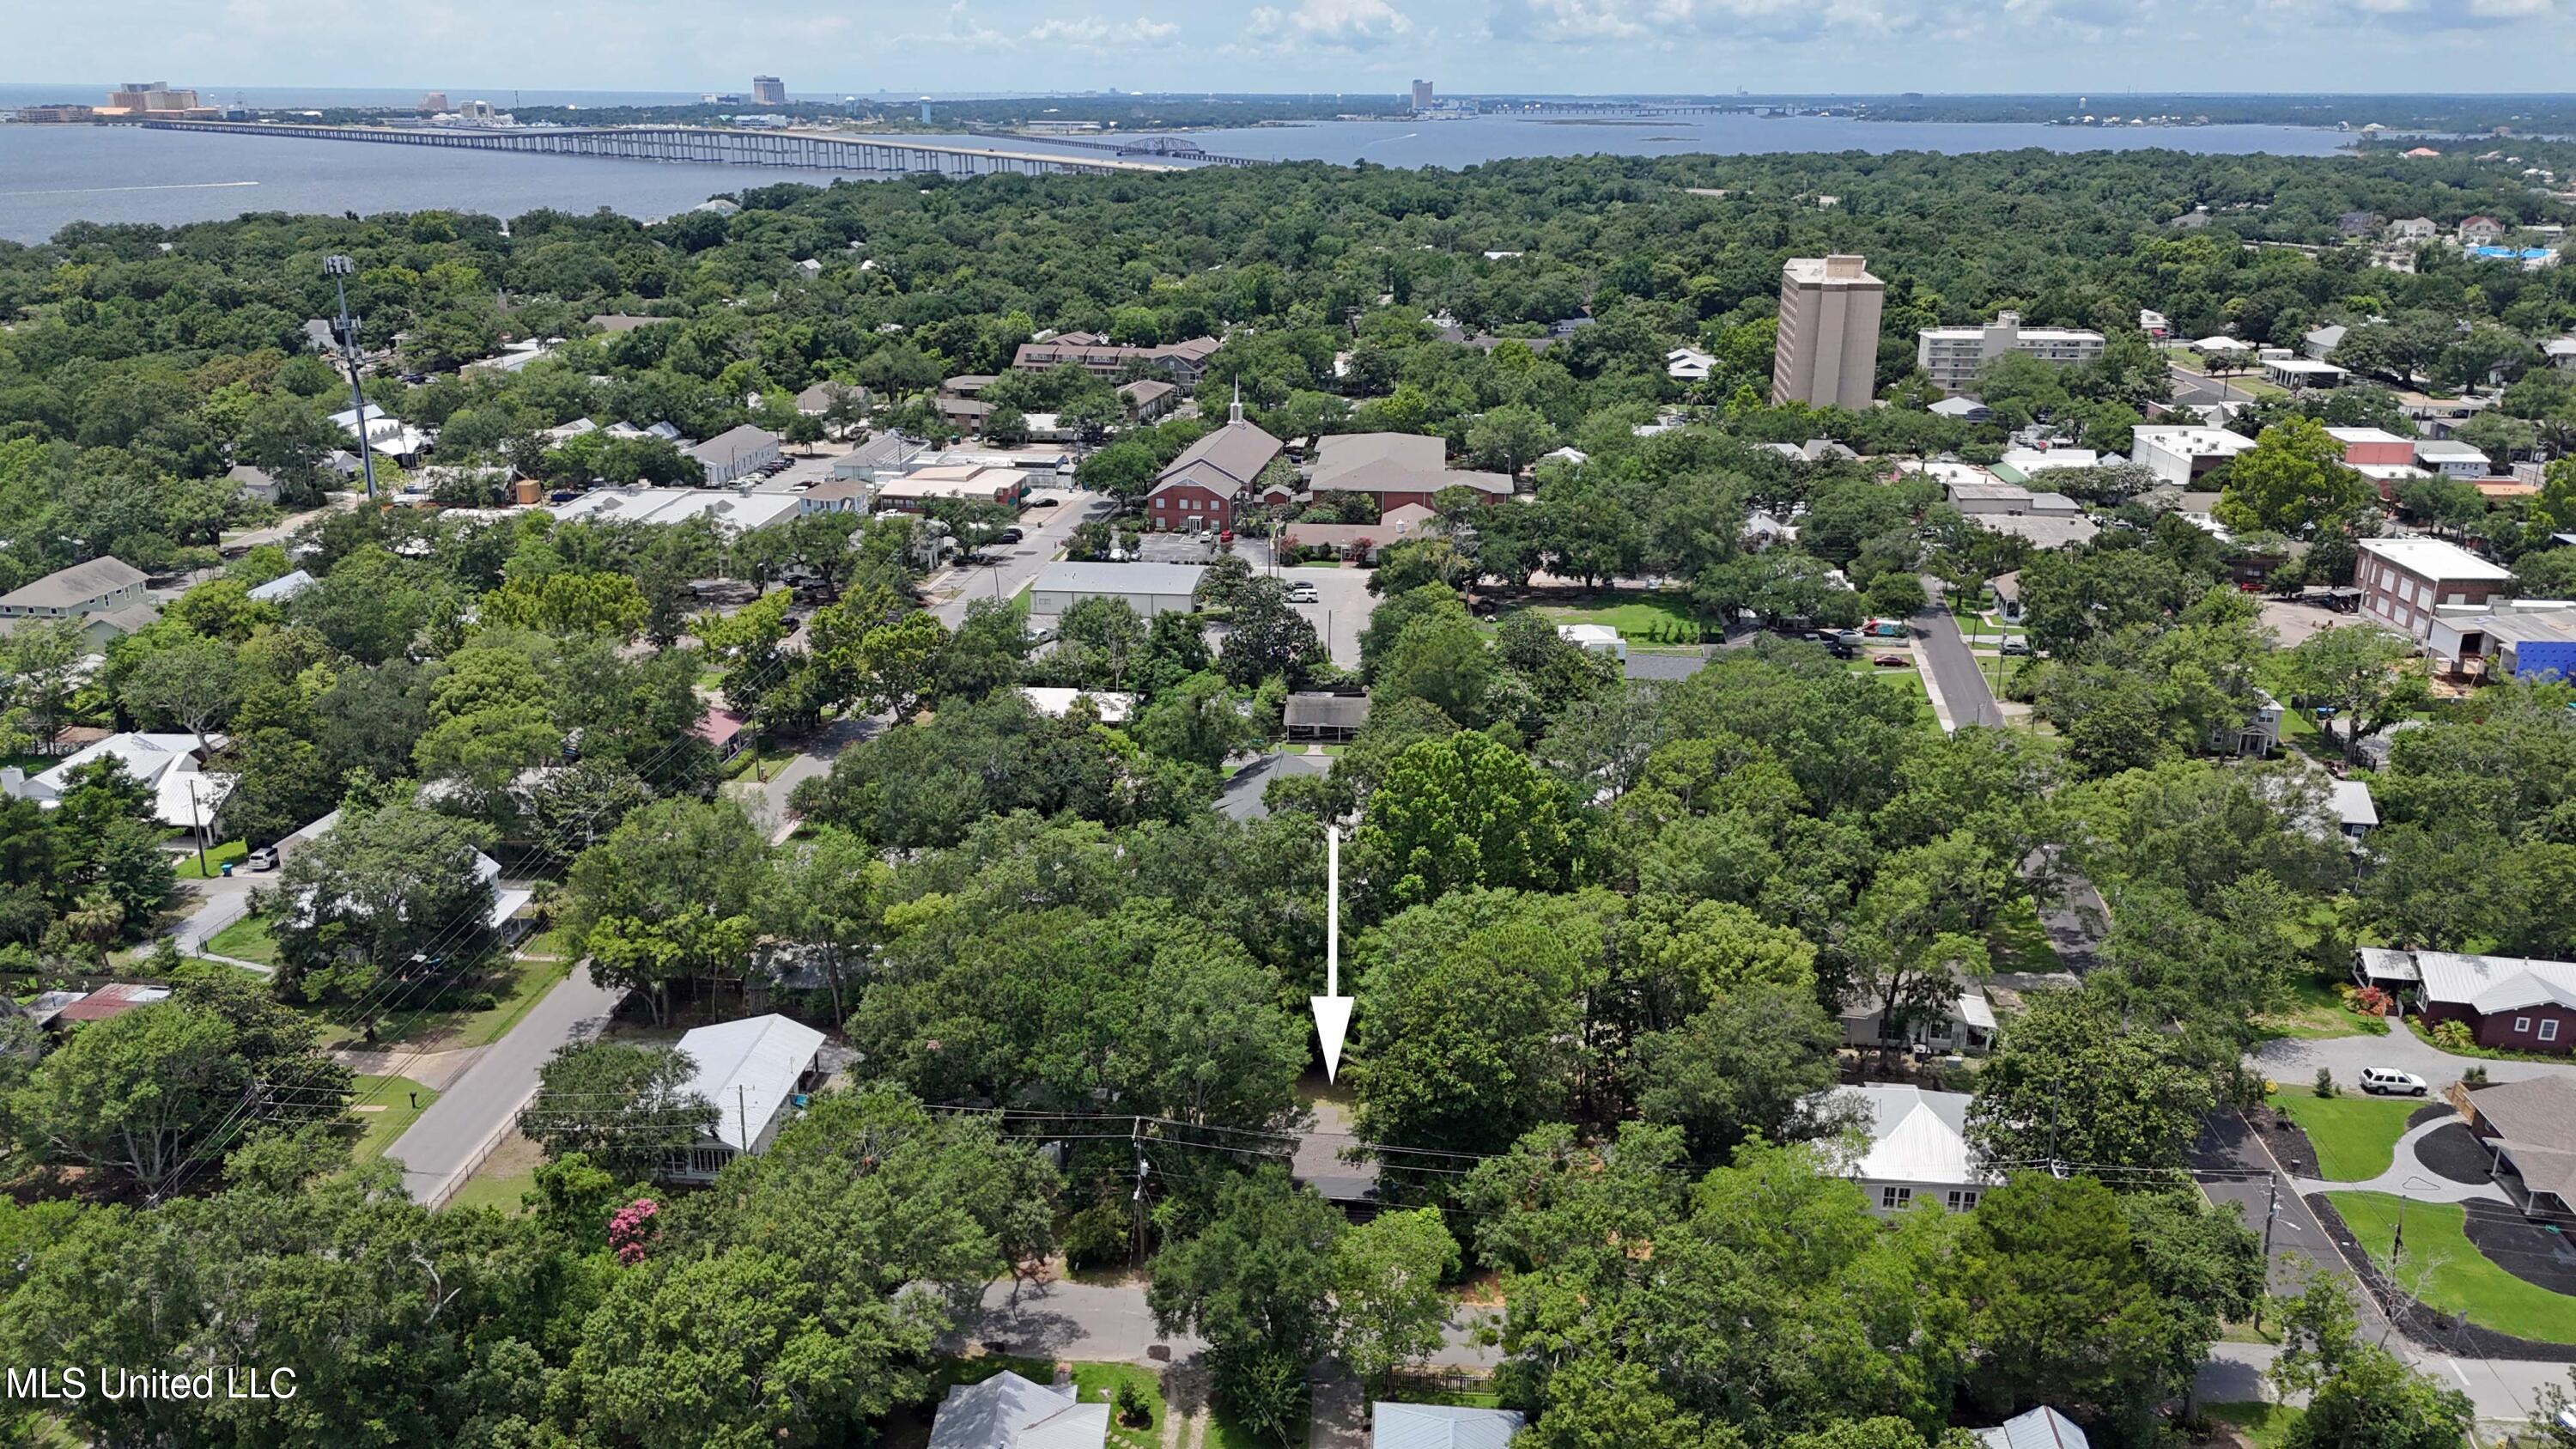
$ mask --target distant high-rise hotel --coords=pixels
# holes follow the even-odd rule
[[[787,96],[782,80],[774,76],[755,76],[752,81],[752,103],[763,105],[783,105],[787,103]]]
[[[1857,409],[1868,407],[1875,395],[1875,371],[1885,284],[1868,273],[1861,255],[1839,254],[1820,258],[1790,259],[1783,267],[1771,402],[1776,406],[1792,402]]]
[[[174,90],[164,82],[128,82],[108,93],[107,104],[110,108],[120,108],[130,112],[176,112],[200,109],[197,94],[193,89]]]
[[[446,112],[452,109],[447,94],[442,91],[431,91],[423,94],[415,109],[422,114],[434,114]]]
[[[1435,105],[1434,83],[1428,80],[1416,79],[1411,82],[1411,104],[1415,110],[1429,110]]]

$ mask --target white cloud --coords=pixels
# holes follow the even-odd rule
[[[1042,46],[1066,46],[1085,49],[1155,47],[1169,44],[1180,32],[1176,24],[1141,17],[1116,23],[1091,14],[1078,17],[1042,21],[1027,32],[1026,43]]]
[[[1302,0],[1293,10],[1285,11],[1266,5],[1255,8],[1247,17],[1246,36],[1256,42],[1285,43],[1352,51],[1379,49],[1413,30],[1412,20],[1383,0]]]

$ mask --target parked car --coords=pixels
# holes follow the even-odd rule
[[[2026,656],[2031,654],[2031,647],[2025,639],[2018,637],[2008,637],[2002,642],[2000,653],[2006,656]]]
[[[1319,601],[1319,592],[1316,586],[1309,582],[1296,582],[1288,585],[1286,592],[1287,600],[1293,603],[1314,603]]]
[[[1061,501],[1052,497],[1039,496],[1031,498],[1025,505],[1030,508],[1055,507]]]
[[[253,872],[265,872],[277,869],[279,864],[279,856],[274,846],[264,846],[249,851],[245,861],[246,869]]]
[[[1023,530],[1017,527],[1005,527],[996,537],[997,542],[1005,544],[1016,544],[1022,542],[1025,536]]]
[[[2380,1067],[2366,1067],[2360,1072],[2359,1083],[2363,1092],[2376,1095],[2429,1096],[2429,1086],[2424,1078],[2416,1074],[2397,1069]]]
[[[1850,645],[1837,640],[1826,644],[1827,652],[1834,658],[1842,660],[1850,660],[1857,657],[1857,651]]]
[[[1877,655],[1871,662],[1878,667],[1910,667],[1913,662],[1909,656],[1890,653]]]

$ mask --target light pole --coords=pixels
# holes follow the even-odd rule
[[[2391,1267],[2393,1272],[2402,1257],[2403,1241],[2403,1216],[2409,1190],[2420,1186],[2438,1190],[2439,1185],[2418,1176],[2410,1176],[2400,1184],[2398,1195],[2398,1205],[2392,1239]]]
[[[366,411],[367,404],[360,386],[359,367],[358,320],[349,313],[344,280],[355,271],[354,260],[348,256],[336,254],[325,258],[324,271],[334,280],[338,306],[334,333],[350,383],[357,437],[368,502],[375,502],[376,486],[372,465],[372,448]]]

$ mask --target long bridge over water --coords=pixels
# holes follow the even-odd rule
[[[984,146],[792,129],[752,130],[686,126],[473,128],[388,127],[274,122],[171,120],[143,120],[147,129],[451,148],[663,162],[758,166],[893,175],[931,172],[958,177],[1003,173],[1159,174],[1208,165],[1246,166],[1256,163],[1239,158],[1212,156],[1193,147],[1146,154],[1088,155],[1026,147]]]

